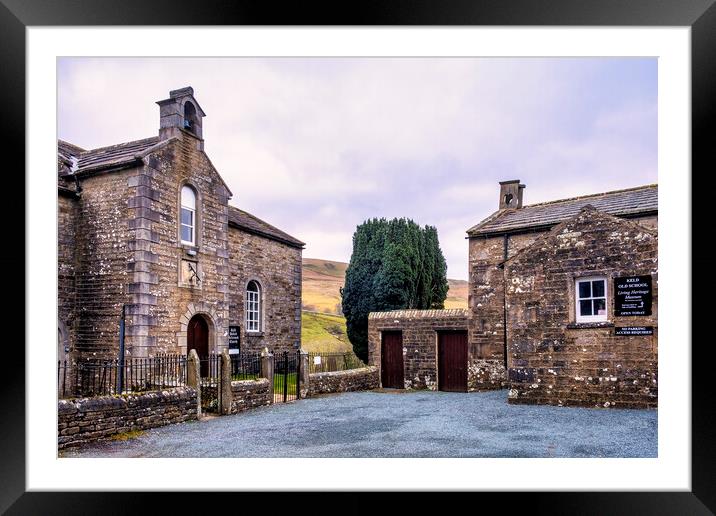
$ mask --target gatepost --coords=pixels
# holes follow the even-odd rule
[[[267,378],[269,382],[269,388],[272,394],[270,397],[272,403],[273,403],[274,373],[274,356],[270,353],[266,347],[261,352],[261,378]]]
[[[233,396],[231,384],[231,358],[227,349],[224,349],[221,354],[221,367],[220,376],[219,413],[223,415],[230,414]]]
[[[191,349],[187,357],[187,386],[195,388],[197,393],[197,418],[200,418],[202,414],[201,409],[201,398],[200,375],[200,363],[198,355],[195,349]]]
[[[300,348],[299,357],[300,363],[300,367],[299,390],[300,388],[299,397],[301,398],[305,398],[308,396],[309,388],[309,358],[308,353],[304,350]]]

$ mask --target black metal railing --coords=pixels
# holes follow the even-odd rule
[[[199,356],[200,372],[201,400],[202,410],[209,412],[218,412],[219,408],[219,400],[221,396],[221,354],[212,353],[207,356]]]
[[[325,353],[308,353],[308,358],[309,374],[340,371],[354,369],[365,367],[365,365],[354,353],[348,352],[343,353],[337,352],[329,352]]]
[[[247,353],[230,355],[231,361],[231,381],[244,380],[254,380],[260,378],[261,374],[261,355],[257,353],[251,354]]]
[[[289,352],[285,351],[274,354],[274,366],[273,387],[274,403],[294,401],[300,397],[300,352]]]
[[[72,362],[66,361],[58,361],[58,394],[59,398],[78,397],[86,397],[148,391],[169,387],[186,386],[187,372],[187,356],[167,354],[146,358],[125,358],[121,365],[118,360],[89,359]]]

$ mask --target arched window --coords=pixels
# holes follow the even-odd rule
[[[191,187],[184,185],[181,191],[181,211],[180,218],[181,244],[196,245],[196,193]]]
[[[255,281],[250,281],[247,286],[246,293],[246,302],[245,306],[246,318],[246,332],[259,332],[261,329],[261,289],[259,284]]]

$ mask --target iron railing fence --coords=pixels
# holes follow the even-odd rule
[[[240,354],[230,355],[231,361],[231,381],[244,380],[254,380],[260,378],[261,374],[261,355],[258,353],[242,353]]]
[[[361,368],[366,366],[353,352],[335,352],[317,353],[313,352],[308,354],[309,374],[340,371]]]
[[[216,387],[220,383],[221,367],[221,355],[214,353],[210,353],[208,356],[199,356],[200,370],[200,381],[202,387]]]
[[[187,372],[187,357],[182,355],[163,354],[147,358],[125,358],[121,364],[118,360],[96,359],[58,362],[58,394],[60,398],[101,396],[147,391],[171,387],[186,386]]]

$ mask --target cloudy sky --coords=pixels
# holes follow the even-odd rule
[[[493,212],[498,204],[499,180],[520,179],[526,184],[525,204],[657,182],[657,59],[611,58],[496,59],[492,58],[220,58],[214,59],[74,58],[58,60],[59,137],[87,149],[157,135],[159,122],[157,101],[168,97],[169,90],[191,85],[207,116],[204,120],[205,149],[234,194],[230,203],[248,211],[308,243],[303,257],[349,261],[354,227],[370,217],[409,217],[421,224],[436,225],[451,278],[467,279],[467,229]]]

